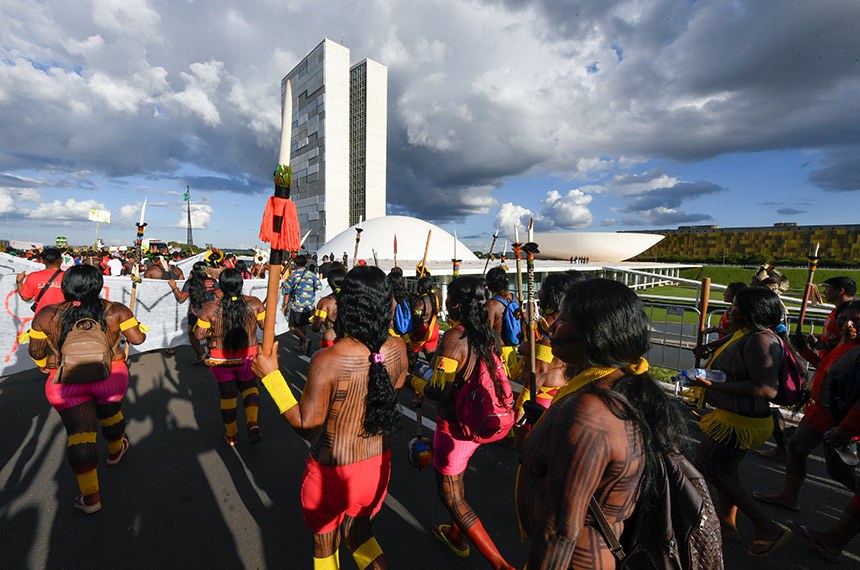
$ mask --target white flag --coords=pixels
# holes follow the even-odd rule
[[[90,209],[88,218],[90,222],[91,221],[106,223],[110,223],[110,212],[106,210]]]

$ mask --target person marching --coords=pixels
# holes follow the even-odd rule
[[[409,379],[415,392],[422,396],[439,402],[434,441],[433,465],[436,471],[437,493],[452,517],[451,523],[435,525],[432,530],[434,537],[445,545],[460,559],[470,555],[469,539],[493,568],[513,568],[504,559],[473,509],[465,500],[464,479],[469,460],[480,444],[461,436],[455,405],[456,392],[472,374],[483,367],[492,374],[504,374],[499,357],[500,338],[490,327],[486,308],[485,281],[479,277],[464,276],[454,279],[448,286],[447,306],[449,317],[459,323],[443,335],[439,352],[435,359],[435,370],[430,382],[413,375]]]
[[[290,331],[297,337],[296,346],[296,351],[302,353],[309,349],[309,340],[307,336],[307,326],[313,313],[316,292],[322,290],[322,284],[314,272],[307,269],[307,255],[297,255],[294,261],[295,269],[286,280],[282,287],[283,298],[282,313],[289,311],[288,319]]]
[[[45,391],[48,400],[60,416],[67,433],[67,457],[77,479],[80,493],[73,502],[75,508],[87,514],[95,513],[102,508],[97,470],[96,422],[101,423],[102,433],[108,444],[107,465],[117,465],[129,448],[129,441],[125,434],[126,423],[121,408],[121,402],[128,387],[129,375],[123,351],[119,349],[120,336],[124,336],[129,343],[139,346],[146,338],[132,312],[123,304],[104,300],[99,297],[103,287],[103,276],[97,267],[89,265],[71,267],[65,274],[61,285],[65,301],[43,308],[35,315],[29,335],[30,339],[29,353],[41,370],[48,373]],[[110,359],[109,375],[93,381],[87,377],[78,383],[67,383],[68,372],[64,369],[63,382],[55,382],[59,367],[64,363],[63,352],[65,342],[73,330],[88,324],[84,319],[95,321],[104,333],[105,349],[109,349]],[[88,367],[86,374],[93,374],[92,369]]]
[[[17,275],[16,283],[18,295],[25,301],[36,299],[34,303],[34,313],[49,305],[65,301],[64,300],[61,284],[63,278],[62,261],[62,255],[59,249],[53,248],[46,248],[39,254],[39,258],[45,265],[45,269],[30,273],[22,272]]]
[[[335,329],[335,325],[337,318],[337,296],[340,291],[341,284],[347,273],[344,267],[338,263],[328,269],[327,274],[327,281],[332,293],[322,298],[318,303],[311,320],[311,327],[314,332],[318,332],[323,331],[320,343],[321,348],[326,348],[334,345],[337,341],[337,335]]]
[[[184,284],[181,291],[177,287],[175,280],[171,279],[168,282],[177,301],[183,303],[190,298],[190,302],[187,317],[189,340],[196,355],[193,365],[203,364],[204,360],[204,353],[201,345],[194,331],[200,313],[206,304],[223,296],[217,281],[209,275],[210,265],[202,260],[194,263],[189,279]]]
[[[436,319],[439,311],[439,301],[432,278],[427,275],[418,279],[416,295],[412,302],[412,314],[413,328],[409,342],[410,359],[417,359],[418,355],[422,350],[429,363],[433,358],[438,345],[440,329]]]
[[[229,446],[234,447],[238,441],[237,428],[237,394],[242,395],[247,427],[248,442],[252,445],[260,442],[261,438],[258,422],[259,391],[250,365],[257,352],[257,327],[262,328],[265,310],[262,302],[256,297],[242,294],[243,279],[239,270],[234,268],[225,268],[219,276],[219,286],[223,295],[222,299],[207,303],[200,312],[195,329],[197,340],[208,339],[210,370],[218,386],[220,397],[220,408],[226,431],[225,440]]]
[[[487,311],[491,328],[497,332],[502,340],[502,361],[509,376],[517,369],[518,360],[517,355],[517,346],[521,343],[511,338],[507,338],[504,333],[505,321],[505,314],[510,308],[519,319],[521,315],[521,311],[518,303],[508,289],[509,282],[505,270],[500,267],[494,267],[487,272],[486,279],[487,285],[492,294],[492,298],[487,303]]]
[[[312,357],[301,401],[297,402],[279,369],[276,341],[270,354],[259,352],[252,366],[288,423],[304,438],[312,442],[303,479],[301,498],[304,522],[313,534],[315,569],[339,569],[338,552],[341,533],[359,568],[388,568],[384,553],[372,533],[372,522],[386,497],[391,468],[390,445],[401,420],[397,410],[397,393],[403,385],[409,367],[405,342],[388,334],[391,300],[384,273],[376,267],[362,266],[349,270],[341,285],[341,292],[337,297],[338,315],[336,327],[342,340],[329,349],[318,352]]]
[[[389,334],[402,338],[408,343],[412,329],[412,311],[410,297],[406,287],[406,282],[401,268],[394,266],[387,276],[387,281],[392,293],[392,316]]]
[[[533,401],[545,409],[549,408],[557,391],[568,382],[567,364],[553,355],[550,337],[550,331],[559,314],[559,310],[563,297],[570,286],[582,279],[579,273],[567,272],[565,273],[552,273],[544,279],[538,295],[541,314],[538,324],[536,343],[536,385],[538,393],[536,398],[532,398],[527,380],[528,371],[526,366],[521,373],[521,381],[523,388],[516,402],[517,419],[518,423],[523,416],[525,403]],[[532,426],[526,424],[523,429],[518,429],[516,436],[516,448],[521,449],[523,440]],[[523,349],[525,353],[521,358],[528,359],[528,344],[525,342]]]

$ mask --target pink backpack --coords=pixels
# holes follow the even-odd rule
[[[479,360],[472,373],[455,395],[455,408],[459,426],[463,436],[467,439],[479,443],[490,443],[504,438],[514,424],[515,415],[513,410],[514,398],[507,376],[498,357],[493,353],[493,360],[495,367],[495,374],[491,374],[483,360]]]
[[[784,358],[780,370],[779,382],[777,395],[770,401],[776,405],[791,406],[798,404],[804,398],[804,387],[805,377],[798,362],[793,353],[785,344],[784,339],[780,338],[779,339],[784,351]]]

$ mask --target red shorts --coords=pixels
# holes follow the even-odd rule
[[[251,365],[257,352],[257,345],[238,351],[231,351],[220,349],[210,349],[210,358],[214,360],[221,360],[236,359],[239,363],[235,365],[211,366],[210,370],[216,382],[220,383],[234,380],[238,382],[246,382],[255,378],[255,376],[251,369]]]
[[[110,374],[107,379],[97,382],[77,384],[54,384],[53,380],[56,374],[56,369],[50,370],[45,386],[45,394],[50,404],[57,410],[64,410],[81,404],[94,399],[99,405],[121,401],[128,387],[129,379],[128,369],[124,361],[112,361]]]
[[[437,322],[433,322],[433,327],[430,333],[429,338],[414,350],[416,353],[423,349],[429,352],[436,352],[440,334],[440,329]],[[410,336],[411,343],[413,344],[420,342],[423,337],[427,334],[427,328],[425,328],[414,330]]]
[[[338,528],[346,515],[354,518],[361,517],[369,517],[378,513],[386,496],[391,470],[390,449],[381,454],[355,463],[338,466],[321,465],[312,458],[308,457],[300,494],[304,521],[307,527],[315,534],[326,534]]]

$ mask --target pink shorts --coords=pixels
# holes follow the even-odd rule
[[[210,352],[210,359],[239,359],[241,364],[229,366],[211,366],[210,370],[216,382],[220,383],[234,380],[238,382],[246,382],[256,377],[250,368],[257,352],[257,345],[239,352],[228,351],[219,349],[212,349]]]
[[[300,494],[304,521],[307,527],[315,534],[326,534],[333,531],[339,527],[345,515],[353,518],[374,516],[380,510],[387,492],[391,470],[390,449],[380,454],[352,464],[336,466],[321,465],[312,458],[308,457]]]
[[[128,387],[129,379],[129,373],[125,361],[112,361],[111,372],[108,378],[99,382],[75,384],[54,384],[53,380],[56,374],[56,369],[50,371],[45,386],[45,394],[50,404],[57,410],[64,410],[81,404],[94,399],[99,404],[107,404],[121,401]]]
[[[464,472],[468,465],[468,461],[481,444],[470,440],[458,439],[451,432],[451,427],[448,422],[437,417],[436,420],[437,426],[434,437],[433,466],[440,474],[450,476],[458,475]]]

